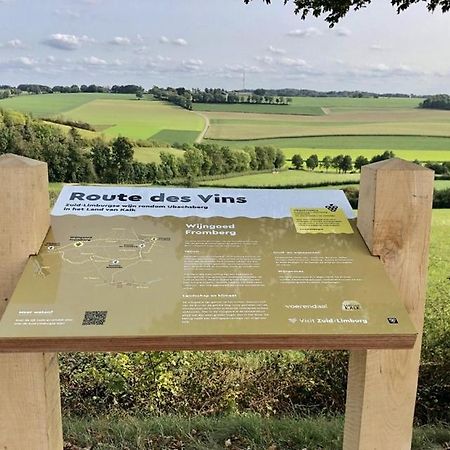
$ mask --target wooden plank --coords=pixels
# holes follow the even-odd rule
[[[344,449],[409,450],[411,446],[412,428],[417,385],[424,310],[433,188],[433,172],[420,166],[397,159],[392,159],[363,167],[361,178],[358,220],[358,227],[372,254],[380,257],[389,276],[396,286],[414,325],[419,333],[415,346],[410,350],[370,350],[353,352],[350,358],[344,438]]]
[[[63,449],[62,435],[58,364],[56,355],[42,353],[10,353],[0,354],[0,447],[9,450],[52,450]],[[49,212],[47,164],[26,158],[8,154],[0,156],[0,189],[2,196],[0,223],[0,318],[30,254],[36,254],[49,227]]]
[[[328,334],[316,335],[249,335],[167,336],[77,337],[39,338],[10,338],[2,339],[0,346],[0,353],[9,351],[22,352],[51,351],[65,352],[78,351],[118,351],[123,352],[130,351],[223,350],[302,349],[327,349],[331,350],[356,349],[384,349],[388,348],[399,349],[412,348],[417,335],[357,335],[347,334],[336,335]]]

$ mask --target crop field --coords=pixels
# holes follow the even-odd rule
[[[354,158],[361,154],[369,158],[386,150],[392,150],[397,156],[408,160],[435,161],[450,161],[450,111],[428,110],[417,108],[422,99],[396,98],[302,98],[296,97],[285,111],[289,108],[320,108],[325,114],[312,116],[293,114],[260,113],[232,111],[225,108],[214,108],[202,113],[209,118],[209,125],[204,141],[237,148],[259,145],[271,145],[283,149],[288,159],[294,154],[298,153],[306,157],[315,152],[321,158],[326,155],[333,156],[340,153],[349,154]],[[255,105],[263,107],[268,105]]]
[[[435,180],[434,184],[434,188],[437,190],[441,190],[450,189],[450,180]]]
[[[192,143],[203,128],[203,119],[198,116],[178,107],[161,102],[151,101],[123,100],[117,105],[116,100],[106,99],[99,99],[66,112],[64,116],[73,120],[85,121],[102,131],[105,136],[112,137],[121,135],[136,139],[155,139],[160,132],[169,130],[175,132],[190,132]]]
[[[0,108],[15,110],[30,113],[37,117],[55,117],[86,122],[93,126],[98,134],[107,137],[126,136],[133,139],[149,139],[172,143],[176,141],[193,143],[204,126],[204,119],[198,115],[164,102],[137,100],[133,95],[115,94],[91,94],[82,93],[74,94],[23,95],[0,101]]]
[[[324,115],[325,113],[320,106],[304,106],[300,104],[295,104],[294,102],[289,105],[253,104],[240,103],[238,104],[221,104],[199,103],[193,103],[193,111],[212,112],[221,112],[244,113],[272,114],[281,115],[295,115],[318,116]]]
[[[184,150],[177,149],[168,147],[134,147],[134,159],[140,162],[145,163],[149,163],[154,162],[158,164],[161,162],[160,157],[160,152],[164,151],[165,152],[172,154],[177,157],[182,157],[184,153]]]
[[[77,94],[59,94],[25,95],[0,100],[0,108],[7,110],[9,109],[26,113],[31,114],[35,117],[39,118],[44,117],[54,117],[62,115],[66,112],[98,99],[130,100],[136,97],[134,95],[120,94],[122,95],[113,94],[91,93],[79,93]]]
[[[145,100],[137,101],[132,94],[74,94],[24,95],[0,101],[0,108],[29,112],[38,117],[59,117],[86,122],[95,127],[96,132],[81,130],[81,134],[87,138],[99,136],[110,138],[121,135],[136,139],[149,139],[163,143],[194,143],[205,126],[205,116],[210,122],[203,142],[238,148],[260,145],[271,145],[283,149],[288,160],[296,153],[306,158],[314,152],[321,158],[327,155],[348,154],[354,158],[362,154],[368,158],[391,149],[397,156],[408,160],[433,161],[450,161],[450,111],[427,110],[416,108],[422,99],[396,98],[315,98],[311,97],[293,98],[290,105],[264,105],[244,104],[228,105],[194,104],[194,113],[164,102]],[[65,130],[69,127],[59,126]]]
[[[346,155],[350,155],[354,161],[360,154],[370,160],[374,156],[385,150],[390,150],[392,147],[387,147],[383,149],[350,149],[346,148],[339,152],[335,149],[322,149],[302,148],[282,149],[285,155],[287,160],[290,160],[294,154],[299,154],[305,159],[314,153],[321,160],[326,156],[334,156],[341,153]],[[440,150],[395,150],[395,156],[410,161],[419,160],[423,162],[430,161],[446,161],[450,160],[450,151]]]
[[[442,111],[419,109],[403,109],[399,108],[390,110],[382,108],[363,110],[353,110],[349,109],[337,113],[332,108],[328,114],[321,116],[310,116],[270,114],[221,113],[217,112],[205,113],[210,118],[210,125],[205,137],[209,139],[236,140],[289,137],[340,135],[393,135],[426,136],[450,136],[450,114],[446,111]]]
[[[299,154],[303,157],[307,157],[314,152],[320,158],[326,155],[334,156],[338,154],[349,154],[353,157],[360,155],[369,157],[391,149],[397,156],[407,160],[434,161],[450,161],[450,138],[446,137],[400,136],[322,136],[317,137],[269,139],[241,141],[207,140],[203,142],[215,143],[222,146],[228,146],[232,148],[242,148],[246,146],[258,146],[270,145],[281,148],[289,159],[295,154]]]
[[[247,187],[274,187],[299,186],[318,183],[340,183],[344,185],[349,182],[354,182],[359,180],[360,174],[339,174],[332,172],[326,172],[328,173],[297,170],[286,170],[278,172],[257,174],[246,175],[216,180],[202,182],[198,184],[205,186]]]

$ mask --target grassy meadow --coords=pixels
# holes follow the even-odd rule
[[[222,112],[245,113],[293,115],[320,116],[325,114],[325,113],[320,106],[305,106],[294,102],[289,105],[255,104],[248,104],[244,103],[234,104],[222,104],[200,103],[193,103],[193,111],[210,112]]]
[[[108,137],[125,136],[135,139],[151,139],[160,140],[157,135],[162,132],[172,133],[175,139],[192,143],[203,128],[203,119],[198,116],[178,107],[163,102],[139,100],[121,100],[119,108],[115,99],[99,99],[66,112],[64,116],[70,119],[88,122]],[[183,134],[186,135],[187,139],[182,138]]]
[[[40,95],[24,94],[20,96],[0,100],[0,108],[13,110],[30,114],[37,118],[48,117],[54,117],[65,113],[73,109],[94,101],[100,99],[129,100],[135,98],[135,96],[126,94],[121,95],[104,93],[91,93],[61,94],[56,93],[54,94],[44,94]]]
[[[295,417],[276,419],[250,415],[220,418],[197,417],[193,418],[165,417],[135,417],[77,418],[71,417],[65,418],[63,423],[66,441],[84,448],[96,448],[106,450],[125,449],[129,450],[166,449],[203,450],[222,450],[226,448],[233,450],[291,450],[295,449],[310,450],[324,449],[329,450],[342,450],[343,419],[341,417],[309,419]],[[444,450],[450,440],[450,431],[436,426],[415,427],[411,450]],[[67,450],[77,450],[73,446],[68,446]]]
[[[312,184],[316,184],[339,183],[344,185],[349,182],[357,182],[359,179],[359,174],[339,174],[332,172],[323,173],[300,170],[285,170],[277,172],[245,175],[203,182],[199,183],[203,186],[245,187],[277,187],[298,186]]]
[[[177,157],[182,157],[184,153],[184,150],[177,149],[169,147],[165,148],[166,147],[134,147],[134,159],[140,162],[145,163],[149,163],[154,162],[158,164],[160,163],[160,153],[163,151],[172,154]]]
[[[348,98],[294,98],[290,106],[275,106],[284,109],[283,114],[271,112],[270,105],[253,105],[261,108],[268,107],[264,114],[249,110],[245,112],[233,105],[234,109],[230,109],[227,105],[215,105],[202,113],[209,118],[209,125],[204,141],[239,149],[245,146],[270,145],[283,149],[288,159],[297,152],[306,157],[315,152],[321,158],[326,155],[334,156],[339,153],[349,154],[354,158],[361,154],[369,158],[386,150],[393,150],[397,156],[408,160],[435,161],[450,161],[450,115],[448,111],[427,110],[418,108],[421,99],[397,98],[370,98],[366,99]],[[289,114],[289,108],[321,108],[323,115],[302,115],[298,113]]]
[[[63,118],[87,122],[95,128],[96,132],[81,130],[82,135],[87,138],[103,135],[108,138],[120,135],[135,139],[149,139],[166,144],[179,143],[193,143],[205,126],[205,117],[210,121],[203,141],[237,148],[259,145],[271,145],[281,148],[289,160],[293,154],[300,153],[304,158],[315,152],[321,158],[326,155],[349,154],[354,158],[361,154],[369,158],[386,150],[393,150],[397,156],[408,160],[435,161],[450,161],[450,112],[418,109],[421,99],[397,98],[332,98],[295,97],[289,105],[223,104],[194,104],[192,112],[164,102],[154,101],[148,96],[139,102],[133,95],[80,93],[74,94],[26,95],[0,100],[0,108],[30,113],[37,117]],[[69,128],[58,124],[64,131]]]
[[[134,139],[149,139],[164,142],[184,142],[193,143],[204,127],[204,119],[198,115],[165,102],[146,100],[137,100],[134,95],[120,94],[103,94],[80,93],[72,94],[23,95],[7,99],[0,100],[0,108],[28,113],[36,117],[59,118],[87,122],[95,128],[95,133],[83,130],[81,132],[84,137],[90,138],[103,135],[108,138],[124,136]],[[63,129],[68,127],[57,125]]]

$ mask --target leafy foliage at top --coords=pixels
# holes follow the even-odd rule
[[[372,0],[293,0],[295,7],[294,14],[300,14],[303,21],[310,13],[315,17],[326,15],[325,20],[331,28],[343,18],[351,9],[356,11],[369,5]],[[427,8],[431,13],[440,8],[444,13],[450,11],[450,0],[395,0],[391,0],[391,4],[395,7],[398,13],[402,12],[412,5],[422,1],[426,1]],[[271,4],[271,0],[262,0],[267,4]],[[244,0],[244,4],[248,4],[251,0]],[[284,0],[284,4],[289,3],[289,0]]]

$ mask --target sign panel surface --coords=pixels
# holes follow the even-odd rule
[[[293,348],[297,347],[336,348],[400,348],[413,346],[416,333],[379,260],[370,255],[355,226],[353,212],[342,191],[189,189],[70,186],[63,189],[52,213],[52,225],[38,255],[31,257],[0,322],[0,350],[7,351],[22,344],[24,349],[87,350],[91,349],[184,348]]]

